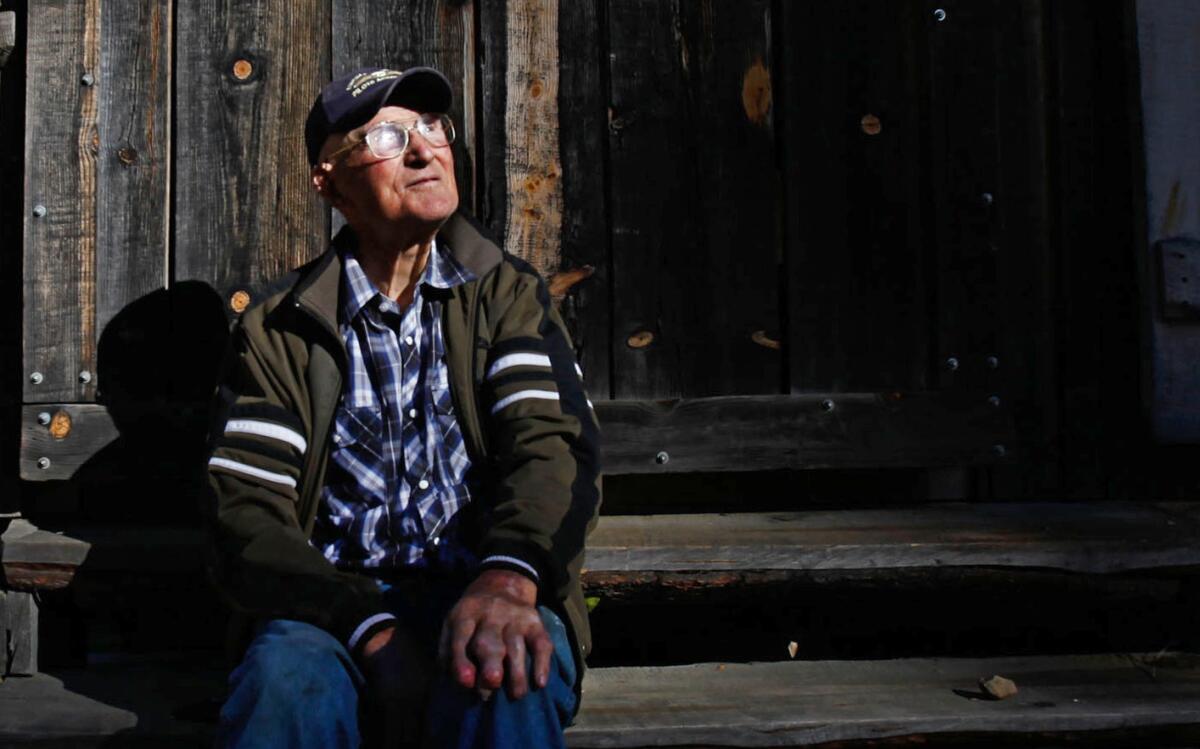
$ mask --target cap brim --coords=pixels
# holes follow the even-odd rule
[[[443,74],[435,69],[427,67],[414,67],[406,71],[393,82],[384,97],[380,107],[388,105],[397,105],[416,110],[431,112],[448,112],[453,102],[453,96],[450,84]]]

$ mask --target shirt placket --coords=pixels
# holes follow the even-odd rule
[[[434,490],[429,475],[429,467],[424,448],[424,415],[421,406],[420,387],[422,363],[422,338],[420,329],[421,311],[425,305],[418,288],[411,306],[403,317],[400,340],[403,366],[402,383],[402,394],[403,412],[401,416],[401,426],[404,463],[403,474],[409,500],[409,511],[416,515],[417,527],[423,527],[424,522],[422,512]],[[412,543],[421,546],[421,539],[408,539]]]

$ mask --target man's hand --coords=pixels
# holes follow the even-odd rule
[[[433,662],[430,654],[422,652],[410,634],[401,627],[389,627],[375,634],[362,647],[362,667],[368,683],[368,699],[377,704],[380,721],[381,739],[384,746],[415,746],[420,736]]]
[[[526,670],[526,653],[533,655],[533,681],[539,689],[548,683],[553,644],[543,625],[536,606],[537,590],[533,582],[520,574],[503,570],[486,570],[469,586],[444,622],[439,645],[439,664],[449,670],[455,681],[466,689],[475,688],[485,701],[504,683],[510,697],[515,700],[522,698],[529,690],[529,679]]]

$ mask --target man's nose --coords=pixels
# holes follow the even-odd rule
[[[426,138],[414,129],[409,134],[409,143],[405,155],[407,160],[411,163],[424,163],[432,160],[434,156],[433,149]]]

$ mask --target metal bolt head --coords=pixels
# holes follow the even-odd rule
[[[37,460],[37,467],[42,470],[46,470],[50,467],[51,463],[50,459],[46,457],[42,457]]]
[[[51,414],[48,412],[40,412],[37,416],[37,424],[44,426],[51,424]]]
[[[43,217],[47,214],[47,210],[45,206],[41,204],[38,204],[33,207],[32,212],[34,217],[39,218]]]
[[[997,444],[992,447],[992,451],[995,456],[1000,457],[1004,457],[1006,454],[1006,450],[1005,446],[1001,444]]]
[[[31,374],[29,379],[32,384],[37,385],[41,384],[43,382],[44,378],[43,374],[35,371]]]
[[[947,14],[945,10],[940,8],[934,10],[933,15],[936,22],[942,22],[946,20]]]
[[[988,356],[985,361],[988,368],[993,370],[998,369],[999,363],[999,359],[995,356]]]
[[[94,85],[95,81],[94,76],[90,73],[86,73],[82,75],[80,80],[83,86],[90,87]]]
[[[669,454],[665,451],[661,451],[656,454],[655,460],[659,465],[666,464],[670,459]]]
[[[79,373],[78,379],[81,384],[89,384],[92,380],[92,375],[89,370],[84,370]]]
[[[994,202],[994,197],[992,193],[988,192],[984,192],[981,196],[981,202],[986,206],[991,206]]]
[[[835,402],[830,399],[826,399],[821,402],[821,406],[822,410],[826,412],[832,412],[835,408]]]
[[[945,362],[945,366],[947,370],[952,371],[956,371],[959,367],[959,360],[955,357],[949,357]]]
[[[998,408],[1001,404],[1001,399],[997,395],[992,395],[987,399],[989,404],[994,407]]]

